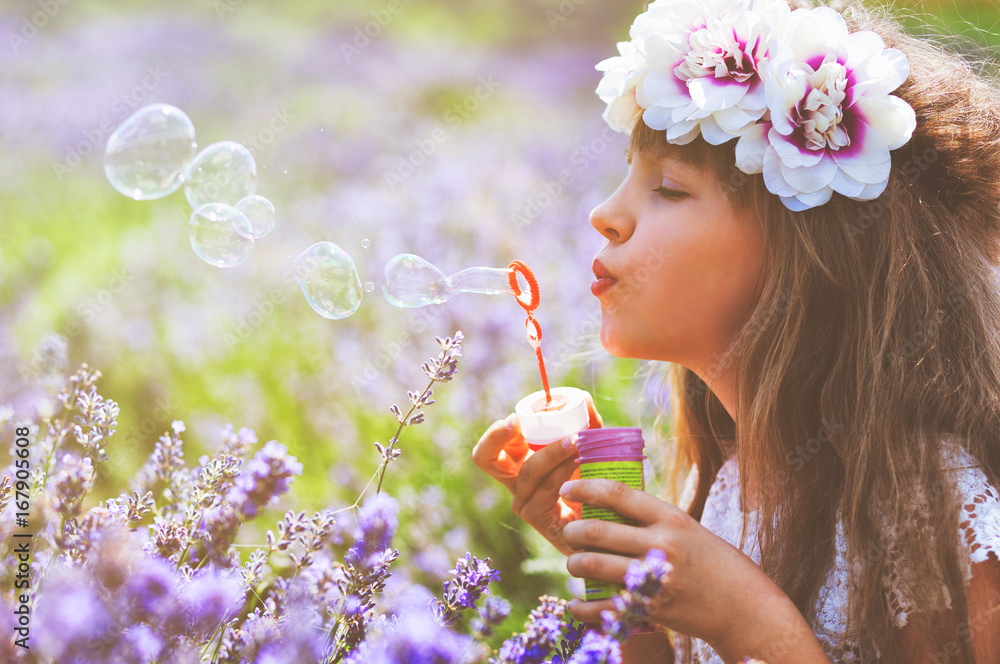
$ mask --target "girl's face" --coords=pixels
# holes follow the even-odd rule
[[[676,362],[700,373],[740,328],[751,308],[762,258],[762,232],[755,220],[740,219],[727,198],[725,190],[710,167],[694,167],[669,156],[657,160],[639,153],[632,155],[628,175],[618,189],[591,213],[591,225],[608,240],[594,261],[595,279],[591,286],[602,307],[601,343],[607,351],[616,356]]]

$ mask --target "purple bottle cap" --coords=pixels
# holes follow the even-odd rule
[[[588,429],[578,433],[576,445],[579,463],[623,461],[640,461],[644,459],[643,453],[644,443],[641,429],[633,427],[624,427],[620,428],[608,428]]]

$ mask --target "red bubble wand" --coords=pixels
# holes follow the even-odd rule
[[[526,325],[528,341],[535,351],[538,366],[545,394],[547,407],[552,401],[547,374],[545,368],[540,342],[542,337],[542,329],[532,313],[540,304],[540,291],[537,279],[529,267],[520,261],[515,260],[510,263],[508,277],[510,287],[517,302],[527,313]],[[526,300],[517,277],[520,273],[528,286],[528,299]]]

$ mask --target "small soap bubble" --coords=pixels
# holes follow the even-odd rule
[[[373,292],[375,288],[375,284],[373,282],[369,281],[364,284],[364,288],[365,292],[369,293]]]
[[[107,179],[116,190],[136,200],[150,200],[164,197],[177,190],[183,183],[183,174],[196,153],[195,128],[187,115],[178,108],[165,104],[154,104],[140,109],[126,119],[110,136],[105,149],[104,168]]]
[[[353,260],[350,255],[337,245],[330,242],[318,242],[302,252],[296,259],[294,265],[294,273],[306,300],[317,313],[326,318],[333,319],[343,319],[354,313],[360,305],[363,296],[361,282]]]
[[[362,240],[361,244],[363,249],[367,250],[370,246],[371,244],[370,239],[366,238]]]
[[[254,157],[246,147],[233,141],[222,141],[208,146],[196,155],[185,173],[185,194],[190,205],[195,209],[207,203],[222,203],[233,206],[243,199],[255,193],[257,181],[257,170]]]
[[[245,261],[252,252],[254,242],[250,235],[250,222],[242,212],[231,206],[218,203],[211,203],[199,207],[192,213],[189,223],[189,236],[192,248],[201,259],[210,264],[219,267],[233,267]]]
[[[275,224],[275,209],[273,205],[267,198],[257,195],[252,195],[240,200],[235,207],[246,216],[250,223],[252,239],[258,239],[268,234],[273,228]]]

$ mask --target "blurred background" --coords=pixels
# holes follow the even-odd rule
[[[667,401],[643,362],[611,359],[598,343],[599,307],[589,292],[590,263],[603,241],[587,222],[590,210],[612,192],[625,173],[624,138],[604,129],[594,64],[611,55],[644,3],[591,0],[332,0],[195,0],[167,3],[78,0],[2,1],[0,11],[0,404],[11,403],[18,418],[44,416],[57,375],[85,362],[103,371],[100,392],[121,404],[118,432],[94,499],[117,496],[173,419],[185,421],[188,465],[216,445],[225,424],[256,429],[260,441],[279,439],[306,469],[273,515],[244,526],[240,541],[258,544],[283,509],[337,508],[352,504],[380,463],[372,442],[387,442],[397,426],[388,408],[427,383],[419,365],[439,352],[433,337],[465,333],[464,353],[456,379],[437,390],[425,423],[404,433],[401,460],[390,467],[385,486],[402,504],[400,575],[437,587],[463,552],[492,557],[503,573],[502,593],[525,613],[540,593],[573,593],[560,561],[510,514],[507,492],[472,466],[471,449],[489,423],[510,413],[518,398],[541,387],[520,309],[510,296],[459,295],[448,303],[421,309],[395,309],[380,295],[384,265],[395,254],[416,253],[450,274],[471,266],[504,267],[515,258],[533,267],[543,290],[539,318],[551,382],[589,389],[609,426],[643,426],[655,441],[654,420]],[[258,164],[258,192],[277,206],[277,228],[236,268],[218,269],[198,260],[187,239],[188,206],[181,191],[157,201],[133,201],[115,192],[104,177],[102,159],[107,138],[134,110],[158,101],[182,108],[195,123],[199,147],[226,139],[245,144]],[[339,322],[322,318],[309,307],[290,272],[295,256],[319,240],[334,242],[353,256],[362,281],[376,284],[353,316]],[[977,57],[999,43],[1000,5],[994,0],[897,2],[895,8],[908,23],[959,36],[946,40]],[[650,445],[650,487],[657,487],[658,446]]]

